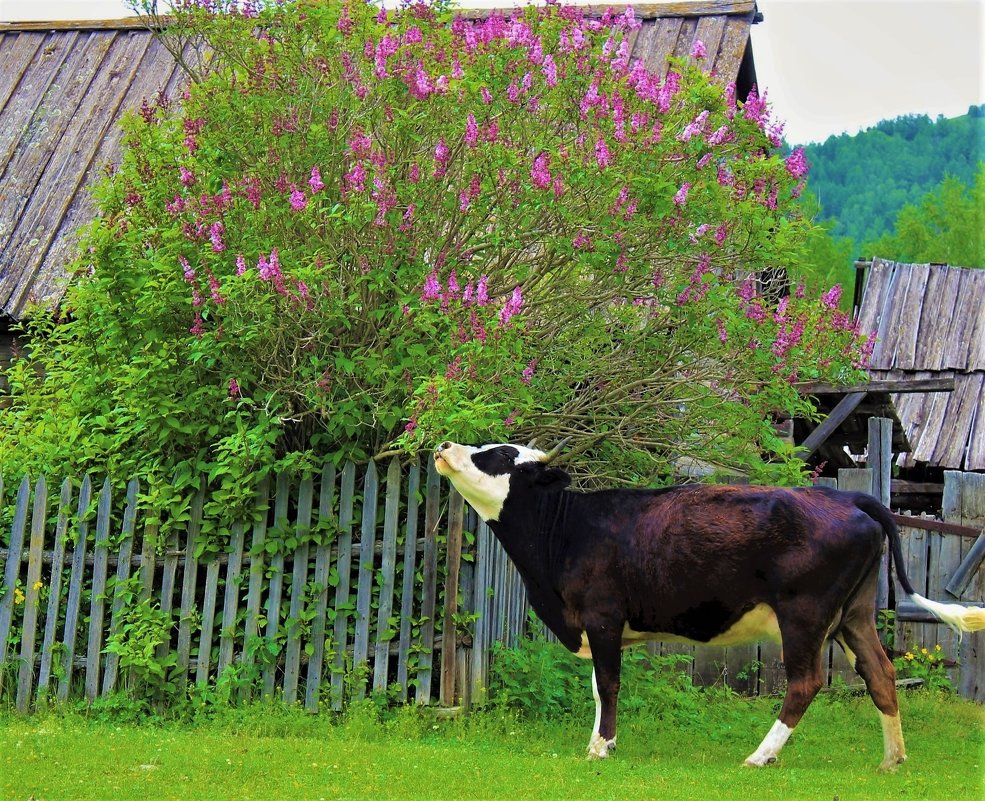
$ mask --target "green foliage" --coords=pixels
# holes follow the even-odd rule
[[[970,108],[968,114],[953,118],[939,117],[933,121],[925,115],[912,115],[884,121],[855,135],[843,134],[829,137],[825,142],[805,145],[804,150],[811,166],[810,186],[823,207],[823,218],[834,221],[833,236],[851,238],[856,244],[871,242],[892,231],[896,218],[905,206],[916,206],[949,175],[966,187],[973,184],[985,151],[985,115],[982,106]],[[893,256],[865,251],[864,255]],[[968,265],[980,262],[954,262]]]
[[[514,709],[526,716],[549,719],[570,716],[589,720],[594,711],[591,683],[592,661],[578,658],[558,644],[549,642],[541,636],[534,636],[512,649],[496,643],[490,666],[489,699],[494,707]],[[684,654],[654,655],[641,648],[633,648],[623,653],[619,709],[628,713],[645,712],[652,719],[686,721],[697,718],[701,695],[681,665],[691,660]]]
[[[171,651],[165,656],[158,656],[157,651],[161,645],[170,641],[174,621],[171,614],[161,609],[159,603],[149,598],[128,607],[122,614],[119,629],[109,637],[104,652],[118,655],[119,669],[125,678],[123,683],[129,696],[144,701],[162,701],[177,689],[170,673],[177,663],[176,651]]]
[[[209,58],[189,64],[190,80],[177,97],[158,97],[124,123],[122,162],[96,191],[102,216],[87,229],[75,279],[58,314],[36,310],[26,332],[30,347],[11,366],[0,421],[0,449],[12,473],[91,471],[143,478],[149,502],[178,500],[204,473],[222,510],[246,509],[254,475],[315,469],[326,460],[365,459],[388,450],[412,451],[448,437],[468,441],[573,434],[577,471],[598,481],[650,482],[669,475],[681,456],[751,470],[767,479],[802,480],[798,462],[777,446],[769,417],[810,411],[791,383],[799,379],[853,379],[864,347],[834,303],[798,292],[777,306],[754,295],[754,277],[767,266],[792,263],[813,231],[794,200],[803,187],[798,166],[776,154],[776,127],[759,97],[737,105],[733,90],[713,84],[691,59],[676,60],[668,77],[651,73],[625,56],[636,22],[629,14],[591,21],[557,6],[521,10],[509,25],[498,15],[480,28],[437,7],[384,12],[359,0],[315,4],[183,4],[161,36],[174,53],[209,52]]]
[[[893,660],[898,678],[918,678],[923,680],[923,687],[928,690],[939,692],[954,692],[955,689],[946,670],[946,657],[940,644],[936,644],[932,649],[914,644],[911,649]]]
[[[980,164],[972,186],[968,186],[953,175],[946,176],[942,182],[915,203],[904,206],[896,217],[894,231],[864,245],[864,252],[884,258],[911,263],[946,263],[957,266],[985,267],[985,160]]]

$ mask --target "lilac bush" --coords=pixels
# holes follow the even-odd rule
[[[603,480],[643,481],[668,474],[682,456],[767,474],[789,469],[789,454],[773,433],[772,416],[806,408],[794,385],[799,379],[849,379],[865,357],[866,343],[829,295],[811,298],[800,287],[777,304],[757,293],[756,277],[763,269],[790,266],[812,225],[795,211],[807,168],[801,152],[784,159],[774,151],[783,130],[760,95],[738,102],[734,86],[719,87],[700,69],[706,53],[700,41],[664,75],[629,57],[629,39],[639,25],[631,7],[592,18],[580,9],[547,4],[480,19],[421,3],[390,11],[362,1],[272,4],[210,1],[183,4],[163,38],[190,63],[191,80],[178,96],[151,98],[127,124],[123,162],[101,187],[102,217],[92,228],[68,302],[73,322],[48,327],[33,357],[49,370],[42,380],[24,362],[12,369],[13,406],[0,431],[0,440],[26,429],[44,393],[62,412],[51,415],[46,448],[54,454],[72,420],[106,418],[85,435],[84,459],[105,464],[206,467],[214,478],[234,483],[249,471],[418,449],[445,437],[467,441],[572,436],[580,468]]]

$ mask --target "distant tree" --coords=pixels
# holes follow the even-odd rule
[[[804,240],[797,263],[791,266],[790,275],[795,283],[801,283],[809,290],[814,291],[838,284],[850,288],[854,282],[853,260],[857,254],[854,241],[850,238],[834,235],[837,220],[826,220],[813,228]],[[805,219],[818,219],[822,212],[820,201],[814,193],[807,189],[801,197],[801,212]],[[841,297],[842,305],[847,311],[851,303],[851,293],[847,292]]]
[[[898,214],[893,231],[863,245],[863,252],[905,262],[934,262],[965,266],[985,267],[985,164],[980,161],[974,185],[968,186],[954,176],[947,176],[938,186],[923,197],[918,204],[907,204]]]

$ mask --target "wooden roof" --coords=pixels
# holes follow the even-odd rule
[[[78,245],[78,230],[93,219],[97,211],[88,190],[108,164],[119,162],[121,133],[117,124],[124,112],[135,109],[162,90],[170,96],[183,78],[171,55],[138,18],[120,20],[53,23],[0,23],[0,196],[0,317],[21,318],[32,303],[58,303],[68,279],[66,270]],[[706,45],[705,66],[722,82],[736,81],[739,98],[743,100],[755,82],[749,28],[757,19],[756,2],[711,2],[634,4],[643,26],[635,32],[631,58],[642,58],[651,70],[663,66],[670,55],[686,56],[696,38]],[[599,14],[606,8],[601,6],[590,10]]]
[[[875,331],[877,340],[869,369],[873,379],[917,379],[953,375],[955,391],[893,395],[893,401],[911,446],[900,464],[910,467],[920,462],[939,467],[975,471],[985,471],[985,270],[930,264],[906,264],[873,259],[858,316],[862,332]]]

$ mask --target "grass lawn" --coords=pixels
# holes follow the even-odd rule
[[[121,724],[70,713],[52,713],[22,719],[0,712],[0,798],[4,801],[175,800],[318,799],[593,799],[726,799],[842,801],[853,799],[940,799],[967,801],[982,799],[985,762],[985,707],[942,696],[917,692],[900,699],[910,760],[893,775],[877,773],[883,745],[877,714],[868,699],[824,697],[815,702],[774,767],[758,770],[739,767],[771,726],[778,703],[775,699],[709,698],[694,717],[683,721],[647,719],[645,711],[626,714],[621,719],[618,753],[605,762],[588,762],[583,755],[591,720],[527,721],[500,711],[478,713],[461,720],[439,721],[429,712],[401,709],[382,722],[367,707],[339,722],[273,706],[229,711],[196,724]]]

